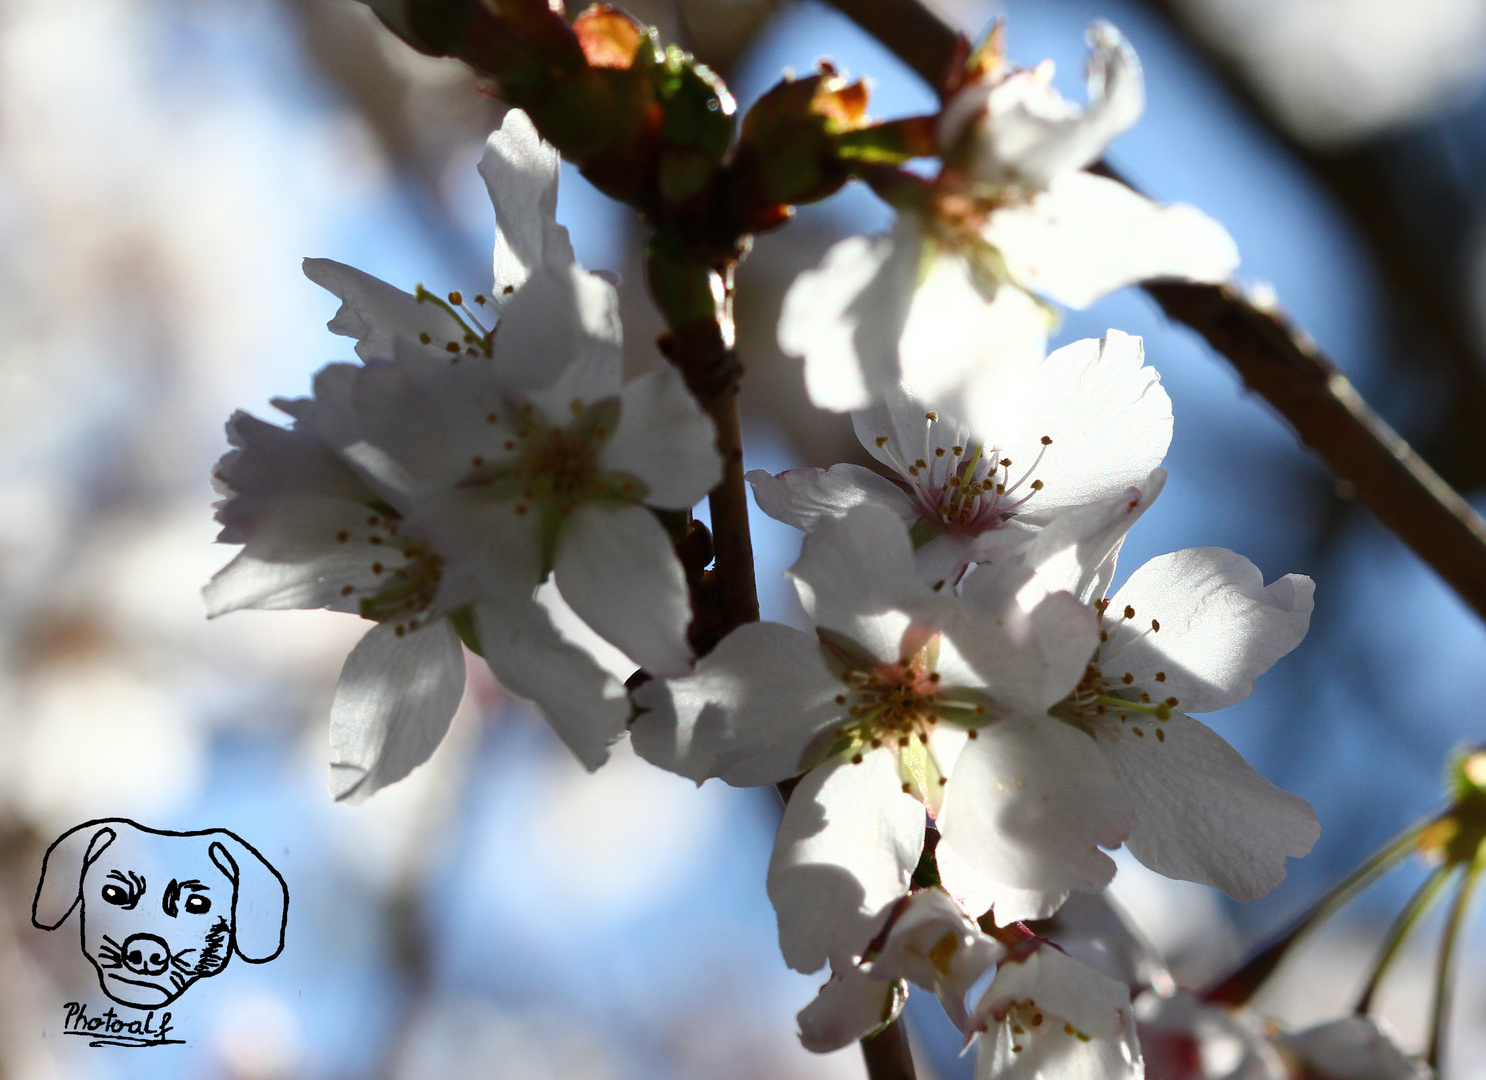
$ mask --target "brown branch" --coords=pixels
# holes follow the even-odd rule
[[[869,1078],[873,1080],[915,1080],[916,1074],[908,1039],[901,1018],[892,1022],[875,1035],[863,1040],[861,1044]]]
[[[1298,436],[1373,513],[1444,579],[1476,613],[1486,619],[1486,522],[1369,407],[1341,372],[1304,333],[1275,312],[1256,307],[1232,287],[1154,282],[1143,285],[1169,317],[1194,329],[1231,362],[1251,388],[1263,396],[1291,425]],[[956,49],[957,33],[914,0],[830,0],[836,7],[871,33],[937,90]]]

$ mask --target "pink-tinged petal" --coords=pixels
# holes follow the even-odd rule
[[[1027,392],[1038,364],[1043,360],[1052,318],[1049,312],[1026,292],[1009,283],[989,281],[976,275],[961,254],[942,248],[934,253],[914,293],[899,345],[902,387],[932,410],[956,418],[974,432],[990,433],[999,441],[1012,438],[1025,427]]]
[[[856,765],[842,755],[809,772],[793,790],[781,821],[768,874],[768,892],[778,915],[781,951],[788,966],[805,973],[817,971],[829,960],[842,967],[859,957],[885,921],[888,907],[908,891],[909,880],[922,852],[925,824],[923,805],[901,791],[894,752],[883,748],[869,751]]]
[[[845,1047],[869,1034],[890,1019],[897,1000],[898,990],[892,983],[870,977],[853,964],[834,974],[811,1002],[797,1014],[801,1044],[813,1053],[828,1053]]]
[[[942,886],[961,909],[978,917],[988,912],[992,913],[998,924],[1005,925],[1015,922],[1049,918],[1062,907],[1069,896],[1068,891],[1052,892],[1014,888],[980,873],[958,855],[953,846],[941,838],[935,852]]]
[[[1000,252],[1012,279],[1027,290],[1070,307],[1083,308],[1121,287],[1150,279],[1166,278],[1215,283],[1226,281],[1239,263],[1237,248],[1223,226],[1195,208],[1184,204],[1162,206],[1115,181],[1083,172],[1067,172],[1053,178],[1047,188],[1027,201],[993,211],[982,231],[983,238]]]
[[[526,112],[514,108],[507,111],[496,130],[489,136],[479,167],[494,206],[497,226],[494,255],[494,297],[496,304],[503,304],[506,295],[520,289],[537,269],[544,267],[562,270],[574,263],[574,256],[567,230],[556,221],[560,157],[555,148],[541,140]]]
[[[261,514],[247,537],[243,550],[209,582],[203,591],[209,618],[244,608],[276,609],[325,608],[357,613],[361,597],[381,591],[406,560],[399,548],[383,542],[388,533],[381,527],[368,524],[369,519],[382,519],[365,504],[341,499],[301,497],[282,500]]]
[[[234,449],[224,454],[211,471],[213,487],[225,497],[216,504],[216,520],[224,525],[217,542],[241,544],[255,525],[276,503],[304,496],[338,499],[363,504],[377,498],[313,433],[266,423],[239,409],[226,424],[227,439]]]
[[[1424,1062],[1404,1051],[1397,1043],[1389,1030],[1373,1018],[1354,1015],[1281,1036],[1275,1041],[1302,1065],[1306,1075],[1347,1080],[1432,1080],[1435,1074]]]
[[[494,361],[504,381],[527,394],[550,417],[566,417],[573,400],[588,404],[620,393],[622,379],[622,339],[617,292],[611,284],[573,264],[564,268],[540,267],[522,287],[503,302],[499,327],[494,343]]]
[[[825,470],[814,468],[791,469],[774,476],[763,470],[753,470],[746,475],[759,507],[769,516],[803,531],[810,531],[823,520],[841,518],[854,508],[868,503],[886,507],[908,525],[918,518],[917,506],[899,486],[866,468],[845,462]]]
[[[420,301],[414,296],[357,269],[328,259],[308,258],[303,261],[304,274],[312,281],[338,297],[343,303],[327,326],[332,332],[356,339],[356,354],[363,360],[392,359],[397,339],[420,343],[423,333],[430,337],[430,349],[441,350],[451,341],[464,348],[464,328],[438,304]]]
[[[1012,443],[1002,442],[1001,456],[1012,461],[1007,471],[1013,480],[1023,479],[1023,492],[1034,479],[1043,484],[1018,513],[1040,524],[1050,511],[1109,498],[1143,482],[1162,461],[1171,442],[1173,420],[1170,401],[1154,368],[1145,366],[1142,338],[1110,330],[1103,339],[1083,339],[1053,352],[1035,371],[1024,407],[1029,418],[1023,437]]]
[[[979,873],[1014,887],[1052,894],[1074,890],[1098,891],[1112,879],[1116,865],[1100,848],[1115,848],[1129,836],[1132,809],[1113,769],[1089,736],[1051,717],[999,720],[985,727],[960,756],[948,788],[939,824],[945,841]]]
[[[785,296],[777,337],[784,354],[804,359],[806,388],[815,406],[839,413],[868,406],[899,380],[898,344],[918,276],[923,239],[917,225],[904,216],[892,236],[850,237],[830,248],[819,268],[801,273]]]
[[[623,685],[597,664],[587,652],[562,638],[542,604],[531,603],[479,604],[474,611],[482,651],[493,674],[510,692],[531,700],[563,741],[586,768],[595,770],[607,760],[610,745],[623,734],[631,709]]]
[[[447,619],[438,619],[410,631],[386,622],[373,627],[349,654],[341,673],[330,715],[330,788],[335,800],[356,804],[376,791],[404,777],[428,759],[444,737],[463,694],[466,668],[459,639]]]
[[[632,742],[637,752],[651,763],[699,782],[713,776],[737,786],[773,784],[799,774],[808,748],[843,717],[843,707],[834,700],[843,687],[825,666],[815,636],[781,624],[754,621],[735,629],[710,653],[698,661],[694,673],[680,678],[651,680],[634,691],[634,701],[643,711],[632,724]]]
[[[1206,1080],[1211,1077],[1227,1080],[1290,1080],[1291,1072],[1268,1039],[1258,1015],[1207,1004],[1196,994],[1182,988],[1162,994],[1150,989],[1139,994],[1134,1003],[1142,1051],[1150,1077],[1189,1077],[1193,1080]]]
[[[934,632],[948,620],[949,598],[938,596],[917,578],[910,541],[901,518],[884,507],[867,504],[855,508],[844,518],[823,520],[806,536],[800,557],[790,571],[804,608],[816,626],[844,635],[882,662],[895,662],[901,658],[908,631]]]
[[[1321,832],[1315,813],[1306,801],[1280,789],[1259,775],[1229,744],[1199,721],[1175,712],[1167,722],[1134,714],[1121,722],[1106,716],[1096,729],[1097,741],[1122,781],[1134,811],[1127,847],[1146,865],[1167,877],[1194,881],[1219,888],[1236,900],[1247,901],[1265,895],[1285,878],[1285,858],[1307,855]]]
[[[629,473],[647,484],[646,502],[653,506],[684,511],[699,502],[722,478],[722,461],[716,449],[716,431],[712,420],[699,407],[676,370],[670,367],[640,376],[623,386],[618,430],[600,452],[601,468]]]
[[[655,676],[675,676],[687,673],[692,667],[692,651],[685,635],[692,616],[685,576],[666,532],[648,509],[629,505],[592,504],[578,507],[561,527],[554,569],[555,578],[568,604],[589,626]]]
[[[1195,548],[1157,557],[1135,571],[1110,602],[1102,624],[1109,640],[1100,649],[1099,667],[1111,679],[1130,672],[1136,682],[1147,682],[1162,673],[1162,687],[1185,712],[1208,712],[1227,707],[1249,696],[1258,677],[1299,644],[1307,632],[1313,607],[1314,582],[1304,575],[1290,574],[1264,586],[1262,573],[1248,559],[1222,548]]]
[[[1051,65],[1014,73],[998,81],[969,85],[950,100],[938,124],[939,145],[951,151],[972,123],[977,126],[970,136],[971,165],[979,179],[998,184],[1017,183],[1043,186],[1060,173],[1083,168],[1098,159],[1110,142],[1134,124],[1144,109],[1143,78],[1138,59],[1124,38],[1110,23],[1101,20],[1091,24],[1086,37],[1092,49],[1086,67],[1088,106],[1082,110],[1063,99],[1051,85]]]

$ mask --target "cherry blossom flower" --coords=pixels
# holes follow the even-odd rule
[[[1128,987],[1070,958],[1049,941],[1028,934],[1025,940],[1011,948],[974,1010],[971,1022],[982,1031],[977,1043],[976,1080],[1138,1080],[1145,1075]]]
[[[1247,1010],[1208,1004],[1191,991],[1173,988],[1163,993],[1148,989],[1135,999],[1134,1006],[1148,1080],[1289,1080],[1290,1073],[1258,1017]]]
[[[1086,339],[1057,350],[1038,365],[1021,410],[1027,418],[1018,437],[999,441],[982,438],[951,417],[929,411],[900,387],[891,387],[880,404],[852,414],[857,436],[870,455],[896,474],[896,482],[855,464],[839,464],[828,470],[796,469],[773,476],[759,469],[747,475],[761,508],[774,517],[806,532],[824,517],[840,517],[855,506],[870,502],[887,507],[900,517],[914,535],[919,571],[927,583],[957,583],[968,564],[1015,556],[1039,529],[1075,507],[1123,496],[1130,487],[1145,484],[1171,444],[1171,405],[1154,369],[1144,366],[1142,339],[1111,329],[1103,340]]]
[[[1263,779],[1225,740],[1187,713],[1215,711],[1241,701],[1251,693],[1257,677],[1298,644],[1308,628],[1314,587],[1310,579],[1293,573],[1265,586],[1260,572],[1247,559],[1220,548],[1198,548],[1156,558],[1137,570],[1113,597],[1094,605],[1100,620],[1099,642],[1075,691],[1049,711],[1098,755],[1101,779],[1110,768],[1119,779],[1113,801],[1129,825],[1127,845],[1134,856],[1160,874],[1216,886],[1240,901],[1264,895],[1284,878],[1286,858],[1307,855],[1320,831],[1310,804]],[[1044,759],[1017,761],[995,754],[995,724],[957,762],[957,775],[971,781],[948,790],[940,824],[944,837],[937,854],[946,889],[971,910],[992,902],[999,920],[1046,917],[1062,903],[1069,886],[1029,873],[1009,874],[1008,847],[1015,835],[983,799],[962,800],[962,793],[987,784],[1033,781],[1039,770],[1055,767]],[[1088,852],[1089,879],[1106,855]],[[1009,894],[988,878],[1026,891]]]
[[[1300,1031],[1280,1035],[1275,1038],[1275,1045],[1292,1066],[1294,1075],[1310,1080],[1432,1080],[1434,1072],[1429,1065],[1404,1051],[1387,1028],[1373,1017],[1353,1015],[1326,1022]]]
[[[1046,713],[1071,692],[1097,642],[1097,613],[1065,593],[1052,594],[1025,611],[986,573],[972,574],[961,597],[934,590],[917,578],[908,536],[895,514],[871,504],[819,524],[806,538],[801,557],[790,572],[815,633],[769,623],[748,624],[733,632],[686,677],[648,683],[634,694],[644,712],[631,727],[634,746],[648,760],[700,782],[711,775],[737,785],[767,784],[805,773],[791,794],[776,841],[767,887],[779,915],[782,952],[790,966],[809,973],[831,960],[838,971],[855,961],[883,923],[888,906],[903,895],[923,849],[926,811],[933,816],[959,791],[958,762],[977,761],[959,801],[977,810],[959,812],[966,821],[1010,823],[1007,858],[1037,863],[1025,884],[1100,888],[1114,869],[1097,847],[1119,845],[1128,830],[1128,811],[1113,771],[1088,736]],[[997,770],[1021,770],[1016,777],[987,776]],[[985,754],[966,752],[967,744],[989,748]]]
[[[404,293],[347,266],[311,259],[306,273],[343,299],[330,329],[355,338],[363,364],[332,364],[316,375],[313,397],[274,402],[295,421],[287,431],[239,413],[228,427],[235,447],[216,468],[224,540],[246,546],[205,590],[211,615],[246,607],[325,607],[357,613],[377,623],[347,659],[332,710],[332,788],[338,798],[359,799],[424,762],[446,731],[464,685],[460,638],[478,650],[508,689],[534,700],[585,766],[597,768],[630,712],[622,685],[559,632],[533,593],[549,575],[586,625],[652,672],[675,675],[689,670],[691,653],[684,634],[691,615],[683,572],[652,508],[685,510],[721,477],[712,424],[669,368],[623,384],[616,294],[610,284],[578,266],[555,214],[558,157],[514,109],[491,138],[481,165],[498,215],[493,297]],[[477,308],[498,312],[499,324],[487,330]]]
[[[975,982],[1007,953],[1004,947],[973,924],[941,888],[928,888],[914,892],[895,903],[886,932],[878,946],[867,945],[863,962],[833,970],[832,978],[798,1016],[803,1046],[815,1052],[830,1052],[867,1036],[896,1014],[905,998],[904,980],[936,993],[951,1021],[968,1034],[972,1027],[965,1000]]]
[[[1100,21],[1090,29],[1089,106],[1081,111],[1052,90],[1050,64],[1022,71],[1005,64],[995,37],[939,118],[938,134],[945,165],[935,181],[902,186],[897,225],[888,236],[846,238],[828,252],[819,268],[800,275],[786,296],[778,334],[784,352],[804,359],[807,388],[815,405],[836,411],[858,410],[883,400],[901,384],[930,409],[960,418],[974,430],[1013,436],[1025,390],[1056,319],[1053,303],[1080,309],[1124,285],[1161,276],[1216,283],[1227,279],[1239,260],[1232,240],[1221,226],[1189,205],[1160,206],[1115,181],[1084,171],[1143,111],[1143,82],[1136,55],[1113,27]]]

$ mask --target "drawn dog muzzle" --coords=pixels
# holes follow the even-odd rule
[[[122,962],[125,969],[137,975],[152,976],[162,975],[169,967],[171,956],[167,943],[158,936],[151,934],[137,934],[126,939],[122,946]]]

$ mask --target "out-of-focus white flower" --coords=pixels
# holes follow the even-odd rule
[[[1144,1074],[1128,987],[1075,961],[1045,939],[1030,937],[1007,954],[974,1011],[972,1021],[982,1032],[978,1040],[976,1080],[1139,1080]]]
[[[890,236],[848,238],[831,249],[818,269],[801,274],[786,296],[778,336],[784,352],[805,359],[807,388],[816,405],[836,411],[863,409],[903,387],[932,409],[957,417],[976,431],[1013,436],[1034,366],[1043,357],[1056,303],[1080,308],[1127,284],[1158,277],[1221,282],[1239,262],[1234,242],[1220,225],[1188,205],[1160,206],[1121,184],[1083,171],[1143,108],[1143,81],[1134,52],[1111,25],[1100,22],[1090,29],[1089,108],[1080,111],[1051,89],[1049,64],[1025,71],[1008,68],[994,43],[965,86],[946,104],[937,129],[945,162],[941,175],[910,199]]]
[[[363,365],[333,364],[318,373],[312,398],[274,403],[295,419],[287,431],[238,413],[228,426],[234,446],[215,471],[224,539],[245,548],[206,588],[212,615],[244,607],[323,607],[357,613],[377,623],[347,658],[332,710],[332,788],[339,799],[360,799],[426,760],[446,731],[465,682],[460,637],[477,647],[508,689],[534,700],[585,766],[596,768],[624,726],[629,707],[619,682],[560,634],[532,594],[551,573],[569,605],[591,628],[654,673],[676,675],[690,668],[689,604],[683,572],[651,507],[686,510],[721,477],[712,426],[671,369],[622,384],[617,298],[611,285],[578,266],[555,214],[558,158],[515,109],[491,138],[481,167],[498,213],[494,299],[473,298],[499,311],[499,327],[487,331],[461,295],[407,294],[339,263],[309,261],[305,270],[344,301],[330,328],[356,338]]]
[[[1352,1015],[1276,1037],[1275,1044],[1291,1064],[1294,1073],[1309,1080],[1431,1080],[1435,1073],[1426,1063],[1404,1051],[1385,1027],[1372,1017]]]
[[[1143,365],[1142,339],[1111,329],[1103,340],[1086,339],[1057,350],[1038,365],[1021,408],[1026,419],[1015,438],[980,435],[949,416],[929,411],[899,387],[890,388],[879,405],[852,413],[857,437],[870,454],[899,477],[896,483],[858,465],[839,464],[829,469],[795,469],[773,476],[759,469],[747,475],[762,510],[806,532],[826,517],[839,517],[863,502],[885,506],[901,518],[914,536],[918,568],[925,582],[956,584],[968,565],[1012,556],[1025,547],[1035,533],[1065,512],[1101,500],[1123,498],[1131,487],[1147,482],[1171,443],[1171,405],[1154,369]]]
[[[1268,101],[1280,121],[1297,137],[1313,145],[1333,146],[1363,139],[1380,131],[1422,118],[1477,88],[1486,76],[1486,8],[1476,0],[1417,0],[1403,14],[1394,0],[1181,0],[1182,14],[1211,46],[1242,64],[1259,94]]]
[[[1095,605],[1100,621],[1099,642],[1075,691],[1049,713],[1093,744],[1099,764],[1119,777],[1111,803],[1127,816],[1129,849],[1142,863],[1163,875],[1212,885],[1243,901],[1264,895],[1284,878],[1286,858],[1307,855],[1320,831],[1310,804],[1266,781],[1214,731],[1185,713],[1214,711],[1239,702],[1251,694],[1255,679],[1300,642],[1309,626],[1314,582],[1293,573],[1265,587],[1261,573],[1247,559],[1223,549],[1201,547],[1159,557],[1135,571],[1113,598]],[[997,724],[986,728],[975,748],[959,757],[956,783],[946,794],[938,859],[946,889],[973,910],[995,891],[979,874],[1008,881],[1006,837],[1020,831],[994,811],[994,800],[964,797],[978,789],[1024,783],[1036,769],[1077,769],[1073,761],[1020,760],[996,748]],[[1050,915],[1067,891],[1035,885],[1029,877],[1013,882],[1030,891],[1017,898],[1005,897],[995,911],[999,922]]]
[[[1177,989],[1164,993],[1147,989],[1133,1003],[1148,1080],[1289,1080],[1290,1073],[1265,1032],[1259,1020],[1249,1012],[1208,1004],[1189,990]]]
[[[798,1016],[802,1041],[807,1049],[825,1054],[863,1038],[891,1018],[902,999],[901,981],[911,982],[936,993],[951,1021],[968,1034],[972,1026],[964,1000],[975,982],[1006,954],[1006,949],[972,922],[940,888],[916,890],[895,905],[886,936],[861,964],[834,968],[831,980]]]
[[[685,678],[647,683],[634,696],[644,710],[631,729],[636,750],[653,762],[699,781],[713,775],[740,786],[772,783],[806,772],[790,796],[777,837],[767,885],[780,919],[781,950],[790,966],[809,973],[831,959],[839,971],[855,960],[885,920],[887,906],[903,895],[923,849],[926,811],[934,816],[955,797],[961,822],[1000,836],[1000,846],[964,842],[985,873],[1018,888],[1102,888],[1114,867],[1098,846],[1118,846],[1128,830],[1128,814],[1113,772],[1089,737],[1045,711],[1071,691],[1096,643],[1096,613],[1066,593],[1053,594],[1025,612],[989,572],[972,574],[961,597],[934,590],[917,578],[907,533],[894,513],[870,504],[821,522],[805,539],[802,555],[790,572],[815,634],[771,623],[749,624],[733,632]],[[972,777],[961,792],[957,769],[974,760]],[[952,818],[946,815],[946,841],[958,838]]]

